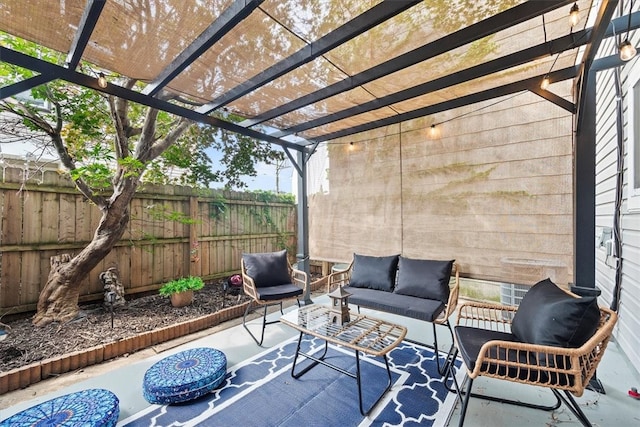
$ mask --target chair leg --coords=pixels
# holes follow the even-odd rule
[[[435,323],[432,323],[434,339],[434,348],[436,357],[436,361],[438,372],[441,376],[445,376],[448,373],[450,365],[452,364],[455,359],[455,344],[453,332],[449,322],[447,321],[441,325],[447,327],[451,336],[452,344],[448,351],[444,364],[441,366],[439,353],[438,348],[437,332]]]
[[[470,398],[472,394],[471,392],[473,381],[471,377],[466,380],[468,381],[465,393],[462,397],[462,403],[459,421],[458,426],[461,427],[463,426],[466,414],[468,403]],[[457,382],[456,387],[457,389]]]
[[[261,346],[264,338],[264,333],[267,325],[278,323],[281,321],[279,319],[271,321],[267,321],[267,311],[268,307],[279,304],[280,308],[280,312],[283,314],[283,301],[277,301],[272,303],[268,303],[262,304],[256,306],[253,300],[247,307],[244,314],[243,319],[243,326],[258,345]],[[252,312],[257,310],[261,306],[263,307],[262,324],[262,329],[260,339],[258,340],[255,335],[251,332],[246,323],[247,315]]]
[[[262,344],[264,337],[264,333],[266,326],[267,305],[264,306],[264,310],[262,318],[262,330],[260,340],[258,340],[250,330],[246,324],[247,315],[251,312],[255,311],[259,307],[253,307],[253,303],[250,303],[245,310],[243,318],[243,326],[257,344],[258,346],[262,346]]]
[[[583,426],[588,427],[592,427],[591,423],[588,419],[575,400],[573,396],[569,391],[563,390],[565,395],[563,397],[559,390],[552,389],[553,393],[555,394],[558,399],[562,400],[565,404],[572,412],[576,416]]]

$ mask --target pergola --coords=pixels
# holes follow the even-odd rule
[[[0,88],[0,100],[53,80],[61,79],[283,147],[300,175],[299,256],[308,271],[306,165],[319,143],[528,90],[574,115],[575,148],[574,161],[574,258],[582,261],[574,266],[574,282],[594,285],[593,239],[595,227],[595,72],[624,64],[617,56],[597,58],[598,47],[603,40],[640,26],[640,12],[615,18],[618,0],[481,1],[357,0],[342,1],[218,0],[201,1],[167,0],[63,0],[59,1],[5,0],[0,5],[0,30],[61,52],[63,58],[58,65],[0,46],[0,60],[35,71],[32,78]],[[146,82],[143,90],[130,90],[110,82],[102,86],[95,70],[81,66],[81,60],[108,71]],[[553,93],[553,82],[575,81],[572,100]],[[231,112],[246,119],[234,124],[211,114],[216,111]],[[575,12],[575,22],[569,22],[570,11]],[[545,78],[551,86],[540,87]]]

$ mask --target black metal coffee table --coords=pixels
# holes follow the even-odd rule
[[[297,379],[318,364],[324,365],[344,374],[356,379],[358,388],[360,413],[364,416],[368,415],[391,387],[392,379],[387,357],[388,353],[402,341],[406,335],[407,329],[403,326],[382,320],[363,315],[352,315],[350,322],[343,325],[331,322],[331,312],[328,306],[314,305],[305,306],[287,313],[280,319],[283,323],[301,332],[300,333],[291,372],[292,377]],[[385,388],[373,404],[366,411],[363,407],[360,362],[359,352],[372,356],[384,358],[388,376],[388,382]],[[356,369],[355,373],[347,371],[324,360],[328,347],[329,342],[355,351]],[[319,357],[300,351],[302,339],[305,334],[324,340],[325,346],[323,353]],[[302,356],[314,362],[297,373],[295,372],[298,356]]]

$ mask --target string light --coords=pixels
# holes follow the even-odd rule
[[[624,61],[628,61],[634,57],[636,57],[635,56],[637,52],[635,48],[630,42],[627,38],[623,41],[619,47],[619,51],[620,59]]]
[[[543,78],[543,79],[540,85],[540,88],[544,90],[545,90],[549,87],[550,83],[550,80],[548,74]]]
[[[100,72],[98,76],[98,86],[103,89],[107,87],[108,83],[104,73]]]
[[[353,141],[349,143],[349,148],[348,146],[349,151],[353,151],[355,149],[355,145]]]
[[[632,14],[633,1],[630,1],[628,20],[627,33],[625,39],[619,46],[619,56],[622,61],[628,61],[634,57],[637,52],[635,47],[629,42],[628,35],[630,30],[631,12]]]
[[[429,136],[431,139],[435,139],[439,137],[440,133],[440,129],[435,123],[431,125],[429,131]]]
[[[580,16],[579,15],[579,8],[576,1],[572,7],[571,7],[569,15],[569,20],[571,24],[571,28],[577,25],[579,21]]]

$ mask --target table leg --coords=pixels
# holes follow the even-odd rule
[[[328,349],[328,343],[329,342],[325,341],[325,346],[324,350],[322,354],[319,358],[300,352],[301,343],[304,333],[301,332],[300,334],[295,353],[291,371],[291,376],[296,379],[300,377],[311,369],[319,363],[327,364],[323,361],[327,353]],[[312,360],[313,362],[308,366],[296,374],[295,370],[298,358],[300,355]]]
[[[388,378],[388,382],[385,388],[373,404],[365,411],[363,407],[362,395],[362,391],[360,369],[360,363],[359,352],[355,350],[356,364],[356,379],[358,387],[359,401],[359,405],[360,411],[363,416],[367,416],[380,401],[387,392],[391,389],[392,381],[392,377],[386,353],[383,357],[385,362]]]

